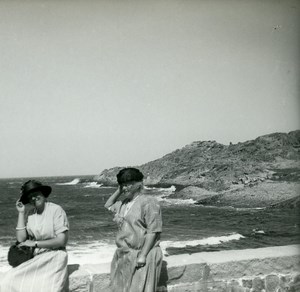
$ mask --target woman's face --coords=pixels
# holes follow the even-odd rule
[[[141,182],[129,182],[121,185],[122,190],[126,198],[131,199],[133,198],[136,193],[140,192],[140,191],[142,188],[143,183]]]
[[[29,194],[29,200],[30,204],[37,208],[38,209],[40,209],[44,207],[46,200],[42,192],[38,191],[37,191]]]

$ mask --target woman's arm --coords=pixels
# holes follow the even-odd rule
[[[54,238],[46,240],[35,241],[31,240],[27,240],[19,244],[21,245],[18,246],[24,246],[35,247],[36,242],[37,243],[37,247],[40,248],[47,248],[52,249],[50,248],[57,249],[55,248],[65,247],[68,240],[68,231],[64,231],[66,232],[60,233]]]
[[[144,219],[147,227],[147,232],[145,236],[145,241],[140,253],[137,259],[137,263],[136,264],[137,268],[145,266],[146,262],[146,259],[148,254],[155,244],[162,231],[162,223],[161,210],[160,206],[158,202],[155,198],[151,197],[148,197],[147,201],[145,203]]]
[[[158,233],[149,233],[147,234],[146,235],[145,242],[140,253],[139,254],[136,265],[138,267],[142,267],[144,266],[146,262],[146,258],[149,252],[152,248],[153,247],[155,242],[158,235]]]
[[[107,201],[104,206],[106,208],[108,208],[114,204],[120,195],[121,195],[122,191],[121,187],[117,187],[119,188],[111,195]]]
[[[18,219],[16,229],[16,237],[18,242],[22,242],[26,240],[27,238],[27,233],[25,223],[25,206],[18,200],[16,203],[16,208],[18,212]]]

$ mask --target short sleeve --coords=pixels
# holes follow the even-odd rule
[[[54,213],[54,231],[55,235],[66,231],[69,230],[69,223],[65,211],[60,207],[56,209]]]
[[[162,232],[162,219],[161,208],[158,201],[155,198],[151,197],[147,200],[147,202],[145,206],[145,212],[144,216],[146,225],[147,232],[150,233]]]

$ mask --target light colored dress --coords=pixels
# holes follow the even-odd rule
[[[10,270],[6,273],[0,284],[0,292],[60,292],[65,291],[67,278],[67,254],[65,249],[55,249],[36,248],[35,253],[33,258]],[[65,212],[60,206],[50,202],[46,202],[44,211],[41,215],[33,212],[29,214],[26,227],[28,233],[30,237],[37,241],[50,239],[56,237],[58,234],[69,230],[69,223]]]
[[[114,221],[118,224],[119,230],[116,239],[117,250],[114,255],[111,265],[111,290],[114,292],[155,292],[159,279],[163,257],[161,249],[159,245],[160,239],[160,234],[162,231],[162,219],[160,206],[157,200],[152,196],[141,194],[132,201],[128,202],[128,200],[118,201],[108,208],[115,214]],[[153,247],[149,252],[146,259],[146,264],[143,268],[136,269],[136,262],[139,254],[145,242],[145,236],[150,233],[157,233],[158,235],[155,243]]]

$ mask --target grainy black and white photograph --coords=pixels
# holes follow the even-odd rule
[[[300,0],[182,0],[146,1],[128,0],[0,0],[0,292],[300,292],[300,200],[299,196],[300,158]]]

